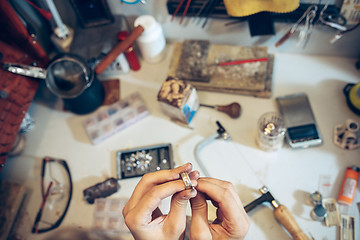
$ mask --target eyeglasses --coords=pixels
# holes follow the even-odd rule
[[[42,162],[41,183],[42,202],[38,212],[32,229],[32,233],[42,233],[47,232],[59,227],[65,216],[69,207],[72,195],[72,180],[69,168],[65,160],[49,158],[50,157],[45,157]],[[45,186],[47,186],[46,191]]]

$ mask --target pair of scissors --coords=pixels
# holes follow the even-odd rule
[[[336,29],[341,31],[345,31],[347,28],[345,27],[346,23],[347,22],[345,17],[338,12],[332,13],[333,14],[327,13],[325,13],[326,9],[328,8],[329,2],[329,0],[324,6],[319,15],[319,20],[324,24],[328,26]]]

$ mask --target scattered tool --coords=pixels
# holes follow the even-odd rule
[[[144,27],[140,25],[139,25],[131,31],[129,35],[122,41],[118,43],[94,69],[96,74],[101,74],[118,56],[120,54],[126,50],[144,31]]]
[[[281,45],[292,36],[292,35],[296,33],[299,27],[299,26],[304,19],[306,19],[306,24],[309,24],[309,27],[311,26],[312,28],[312,22],[316,14],[317,8],[317,6],[316,5],[312,5],[308,7],[308,8],[292,27],[286,32],[287,33],[275,43],[275,47],[279,47]],[[310,32],[311,28],[309,28],[308,27],[309,32],[302,37],[308,39],[309,37]],[[311,23],[309,22],[311,19]]]
[[[211,143],[216,140],[220,140],[229,141],[231,140],[231,136],[230,135],[221,124],[219,121],[216,121],[217,127],[218,125],[217,133],[211,135],[199,142],[195,147],[194,152],[195,158],[198,164],[204,175],[204,176],[209,177],[211,177],[205,166],[202,161],[200,157],[200,153],[204,147],[205,147]]]
[[[249,59],[239,60],[224,62],[216,63],[216,65],[221,66],[237,65],[246,63],[261,62],[265,62],[269,60],[269,58],[258,58],[256,59]]]
[[[282,205],[276,200],[274,198],[267,187],[263,186],[259,191],[263,194],[262,195],[244,207],[246,212],[250,211],[259,205],[265,202],[269,202],[273,207],[274,208],[273,212],[275,217],[280,223],[290,234],[295,240],[310,240],[310,239],[301,229],[294,218],[291,213],[286,206]]]
[[[200,106],[212,108],[218,111],[223,112],[230,116],[231,118],[235,118],[234,119],[239,117],[241,112],[241,107],[239,103],[233,102],[233,103],[226,105],[217,105],[213,106],[213,105],[200,104]]]
[[[187,2],[185,8],[185,9],[180,20],[179,24],[182,24],[183,20],[186,15],[190,5],[191,1],[192,0],[187,0]],[[177,6],[172,16],[171,20],[172,22],[180,9],[182,5],[185,1],[186,0],[181,0]]]
[[[218,2],[219,1],[213,0],[209,0],[208,2],[207,0],[206,10],[203,15],[204,15],[205,19],[204,24],[203,22],[202,27],[203,29],[206,25],[210,16],[211,16]]]

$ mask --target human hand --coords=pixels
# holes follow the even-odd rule
[[[197,182],[198,184],[196,188],[198,191],[197,196],[191,199],[190,200],[192,211],[192,219],[190,229],[190,239],[197,239],[244,239],[245,236],[249,228],[250,221],[244,209],[240,199],[236,192],[232,183],[212,178],[199,178]],[[213,204],[217,209],[216,213],[217,217],[212,224],[209,224],[208,219],[208,209],[206,200],[211,200]]]
[[[189,199],[195,197],[198,192],[194,189],[185,190],[185,186],[179,174],[185,171],[189,174],[193,186],[197,186],[197,181],[200,172],[196,171],[191,172],[192,168],[192,164],[188,163],[184,165],[170,170],[163,170],[146,174],[142,178],[136,187],[131,197],[123,209],[123,213],[126,223],[132,234],[137,240],[144,239],[157,239],[161,240],[182,239],[186,225],[186,208]],[[172,196],[170,207],[169,215],[163,215],[158,207],[161,201],[170,196]]]

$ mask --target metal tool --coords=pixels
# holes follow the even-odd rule
[[[231,139],[230,135],[229,135],[225,129],[220,123],[219,121],[215,121],[218,126],[217,134],[215,134],[211,135],[198,143],[195,148],[194,151],[195,158],[198,164],[202,170],[204,174],[204,176],[210,177],[210,175],[207,171],[200,158],[200,151],[206,146],[215,140],[221,139],[227,141]]]
[[[42,79],[46,79],[46,75],[47,73],[46,69],[38,67],[27,65],[14,63],[10,63],[6,62],[7,63],[3,63],[3,69],[12,73],[21,75],[26,76]]]
[[[299,34],[298,39],[297,46],[302,47],[304,48],[306,45],[309,39],[313,29],[314,25],[314,21],[318,7],[315,5],[310,8],[311,9],[306,16],[305,24]]]
[[[186,15],[190,5],[191,1],[192,0],[187,0],[187,1],[184,11],[180,20],[179,24],[182,24],[183,20]],[[185,1],[186,0],[181,0],[177,6],[172,16],[171,20],[172,22],[180,9],[182,5]]]
[[[319,19],[321,23],[337,30],[344,31],[348,29],[345,27],[347,21],[345,17],[339,13],[332,14],[328,14],[325,12],[328,7],[330,1],[327,1],[320,13],[319,15]]]
[[[310,240],[310,238],[303,232],[290,212],[287,207],[279,203],[272,195],[269,190],[266,186],[264,186],[259,190],[262,194],[262,195],[244,207],[246,212],[250,211],[259,205],[266,202],[270,203],[273,208],[274,208],[273,212],[275,217],[279,222],[289,233],[295,240]]]
[[[317,7],[316,5],[312,5],[308,7],[308,8],[303,14],[297,21],[296,23],[292,25],[292,26],[286,33],[282,38],[275,43],[275,47],[279,47],[281,45],[287,40],[294,34],[295,34],[299,27],[299,26],[303,20],[307,18],[309,14],[313,15],[315,11],[315,13],[316,15]]]
[[[200,106],[211,108],[212,108],[218,111],[223,112],[230,116],[232,118],[238,118],[240,115],[241,111],[241,107],[239,103],[234,102],[227,105],[214,105],[200,104]]]
[[[204,11],[204,14],[203,14],[205,18],[205,20],[202,25],[202,27],[203,29],[206,25],[210,16],[211,16],[218,2],[219,1],[213,0],[208,0],[206,6],[206,11]]]

